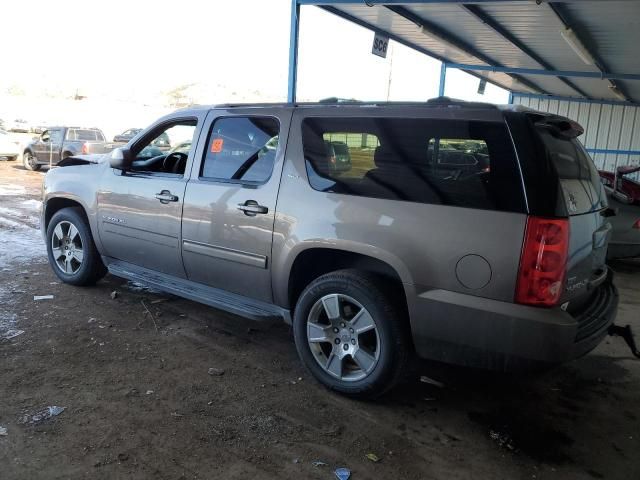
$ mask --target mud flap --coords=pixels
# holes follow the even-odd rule
[[[611,336],[619,336],[623,338],[629,347],[632,353],[635,357],[640,358],[640,353],[637,348],[632,330],[630,325],[622,326],[615,325],[611,325],[608,330],[608,334]]]

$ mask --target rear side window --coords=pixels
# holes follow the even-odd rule
[[[243,183],[261,184],[267,181],[271,175],[275,161],[277,151],[279,134],[279,124],[276,119],[269,117],[229,117],[217,119],[214,123],[209,134],[207,150],[200,177],[205,179]]]
[[[503,123],[470,121],[393,118],[314,118],[303,120],[302,133],[305,159],[310,183],[313,188],[320,191],[415,202],[495,210],[525,212],[525,207],[521,181],[511,140]]]
[[[555,135],[551,129],[540,127],[536,127],[538,134],[545,148],[548,159],[557,172],[565,202],[567,211],[571,215],[577,215],[597,211],[606,205],[604,190],[601,183],[600,177],[594,164],[582,145],[578,140]]]

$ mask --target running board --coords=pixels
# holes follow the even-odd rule
[[[255,320],[264,320],[281,319],[290,324],[291,320],[289,310],[280,307],[269,303],[249,298],[244,296],[208,286],[188,280],[161,273],[137,266],[108,257],[103,257],[103,260],[111,274],[120,277],[147,285],[159,290],[198,302],[234,314]]]

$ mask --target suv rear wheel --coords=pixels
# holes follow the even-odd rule
[[[314,377],[330,389],[355,397],[376,397],[393,387],[402,376],[411,353],[411,345],[406,329],[402,311],[386,293],[382,282],[374,276],[353,270],[343,270],[324,275],[312,282],[302,293],[297,303],[293,322],[294,338],[299,355],[306,367]]]
[[[92,234],[80,208],[64,208],[54,214],[47,227],[47,248],[49,261],[55,273],[63,282],[79,286],[92,285],[106,274],[106,269],[103,264],[93,241]]]

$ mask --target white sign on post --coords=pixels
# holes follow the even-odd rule
[[[373,54],[383,58],[386,58],[389,41],[389,38],[381,35],[377,33],[375,33],[373,42],[372,53]]]

